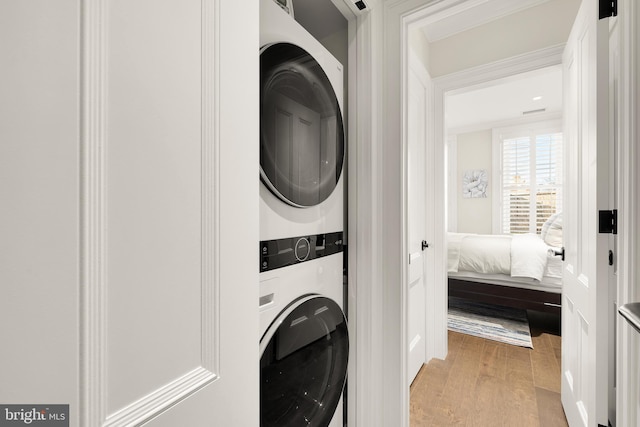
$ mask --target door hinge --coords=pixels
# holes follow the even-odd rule
[[[613,210],[603,210],[599,211],[599,233],[613,234],[617,234],[617,210],[615,209]]]
[[[617,16],[618,2],[617,0],[599,0],[599,18],[602,19]]]

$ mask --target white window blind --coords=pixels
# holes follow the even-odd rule
[[[518,136],[502,138],[501,144],[502,182],[501,206],[502,232],[509,234],[534,233],[539,234],[544,223],[552,214],[561,211],[562,193],[562,134],[558,132],[540,133],[533,132]]]

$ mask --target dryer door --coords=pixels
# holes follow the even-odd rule
[[[287,43],[277,43],[263,48],[261,54],[261,142],[260,159],[262,180],[274,194],[293,206],[306,207],[320,204],[332,193],[337,184],[341,174],[344,156],[344,136],[342,116],[337,98],[328,77],[315,59],[301,47]]]
[[[347,364],[349,347],[346,321],[341,309],[333,300],[316,295],[304,297],[296,301],[277,318],[265,334],[261,342],[261,365],[260,414],[262,427],[308,426],[315,427],[325,427],[329,425],[337,406],[346,380]]]

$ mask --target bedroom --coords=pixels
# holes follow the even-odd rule
[[[447,194],[449,295],[520,308],[559,314],[562,273],[562,70],[560,66],[552,66],[469,89],[447,97],[445,114],[447,130],[448,174]]]

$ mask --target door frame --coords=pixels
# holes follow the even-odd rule
[[[406,246],[406,129],[403,119],[406,108],[406,73],[408,65],[408,27],[424,18],[413,13],[428,8],[435,14],[463,1],[451,0],[430,4],[424,0],[409,0],[391,1],[368,0],[370,12],[349,19],[349,100],[349,137],[348,186],[349,190],[348,213],[349,262],[348,277],[350,334],[355,345],[351,358],[350,374],[356,384],[348,389],[348,422],[353,425],[381,426],[390,425],[409,426],[409,391],[407,386],[407,293],[404,284],[408,275],[408,257],[404,250]],[[443,249],[445,242],[444,209],[434,220],[434,228],[441,231],[434,238],[433,245],[442,260],[435,260],[441,270],[442,281],[446,280],[446,267]],[[444,153],[435,153],[434,161],[442,176],[445,170],[444,161],[436,162],[435,157],[444,158]],[[445,188],[441,185],[434,189],[434,197],[443,201]],[[446,357],[445,347],[435,356]],[[446,336],[446,323],[439,330]],[[371,404],[383,401],[385,405]],[[444,296],[442,307],[446,311]]]
[[[620,73],[618,109],[619,165],[619,209],[618,260],[618,306],[640,300],[640,241],[638,237],[640,233],[640,172],[637,167],[640,162],[640,150],[637,146],[637,142],[640,138],[640,99],[637,95],[640,88],[640,43],[636,42],[640,39],[640,7],[635,0],[618,0],[618,19],[620,42],[619,61]],[[617,388],[616,417],[617,425],[635,425],[640,418],[640,411],[637,405],[640,394],[640,335],[618,314],[617,319],[617,359],[616,380]]]
[[[402,250],[406,245],[406,180],[406,145],[402,142],[404,105],[403,87],[407,61],[409,25],[430,15],[435,15],[462,3],[458,0],[431,2],[424,0],[400,0],[392,1],[368,0],[370,13],[352,17],[349,22],[349,100],[349,176],[349,310],[353,352],[350,373],[353,385],[349,389],[349,425],[383,426],[388,425],[408,426],[409,393],[406,387],[406,293],[399,284],[405,283],[407,260]],[[627,179],[622,190],[620,212],[621,224],[627,231],[620,244],[625,251],[623,265],[627,280],[619,281],[620,304],[640,299],[640,289],[634,289],[634,283],[640,283],[640,269],[635,267],[640,261],[640,240],[636,236],[640,227],[640,204],[636,195],[640,190],[640,172],[631,167],[640,163],[640,151],[632,143],[640,137],[640,100],[630,96],[640,88],[640,49],[638,24],[640,20],[640,7],[627,0],[619,0],[619,12],[625,22],[621,34],[623,63],[630,72],[622,77],[624,86],[621,115],[625,132],[621,134],[621,158],[625,160],[620,166]],[[640,415],[633,404],[640,394],[640,363],[636,360],[640,349],[639,338],[619,321],[618,382],[618,405],[619,421],[634,420]],[[443,78],[438,82],[442,95],[447,82]],[[445,217],[436,220],[444,229]],[[383,401],[385,405],[372,404]],[[446,355],[446,347],[440,351]]]

